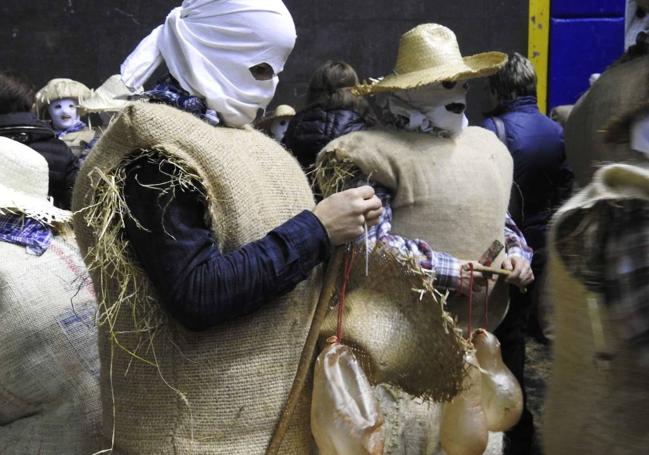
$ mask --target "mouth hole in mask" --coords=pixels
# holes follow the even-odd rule
[[[450,103],[445,106],[446,110],[455,114],[463,114],[466,108],[466,105],[462,103]]]
[[[248,69],[256,80],[270,80],[274,77],[275,73],[271,65],[265,62],[258,64],[253,66]]]

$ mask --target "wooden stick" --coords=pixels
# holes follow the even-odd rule
[[[478,271],[487,274],[493,274],[508,277],[511,275],[511,271],[500,268],[489,267],[477,263],[473,263],[473,267],[474,271]]]
[[[313,362],[313,358],[322,324],[327,314],[329,305],[337,290],[337,279],[342,268],[345,251],[344,247],[336,247],[326,268],[323,280],[323,287],[319,297],[309,331],[302,352],[294,380],[285,405],[266,453],[268,455],[276,455],[279,451],[290,421],[305,385],[308,374]]]

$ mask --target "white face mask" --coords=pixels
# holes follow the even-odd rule
[[[217,112],[228,126],[239,127],[252,122],[260,109],[265,109],[273,98],[278,82],[278,77],[295,43],[296,33],[292,17],[281,0],[185,0],[182,6],[171,11],[164,24],[155,29],[122,64],[122,79],[129,88],[139,88],[163,60],[171,73],[181,86],[191,94],[205,99],[208,108]],[[269,80],[256,80],[249,68],[263,63],[269,64],[275,75]]]
[[[66,98],[53,101],[48,105],[48,110],[54,129],[58,131],[67,129],[75,125],[80,119],[77,110],[77,103],[76,99]]]
[[[272,137],[279,142],[281,142],[289,126],[290,118],[282,118],[274,119],[270,127],[270,132]]]
[[[631,144],[631,149],[644,154],[649,159],[649,114],[637,119],[632,123],[631,130],[631,136],[630,140]]]
[[[463,81],[455,83],[434,84],[420,88],[399,91],[394,93],[388,100],[388,108],[393,114],[408,118],[409,122],[405,128],[410,131],[433,132],[442,132],[442,135],[454,136],[461,133],[468,125],[468,120],[464,113],[466,109],[466,94],[469,86]]]

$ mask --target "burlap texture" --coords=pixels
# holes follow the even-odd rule
[[[146,351],[150,357],[154,353],[158,369],[137,361],[113,344],[107,326],[100,330],[100,352],[102,364],[102,396],[104,411],[104,434],[109,445],[114,424],[116,452],[151,454],[261,454],[265,451],[291,387],[319,290],[319,279],[316,273],[283,298],[270,302],[253,314],[222,324],[203,332],[191,332],[161,315],[162,324]],[[125,109],[106,132],[85,163],[75,187],[73,205],[76,210],[93,204],[101,182],[92,179],[98,169],[112,176],[128,156],[138,150],[155,150],[162,155],[171,157],[198,174],[206,191],[214,235],[222,252],[227,252],[243,244],[262,238],[265,234],[302,210],[314,207],[313,198],[305,177],[296,161],[272,140],[250,129],[215,128],[188,114],[166,106],[139,103]],[[296,413],[282,449],[285,454],[306,454],[311,444],[308,401],[304,401]],[[134,351],[143,338],[134,332],[130,314],[132,303],[119,313],[114,331],[123,345]],[[100,268],[91,271],[100,299],[117,300],[120,283],[108,279],[113,270]],[[97,226],[87,226],[82,213],[75,218],[75,230],[85,255],[98,241]],[[134,267],[139,284],[155,295],[145,274]],[[102,278],[106,284],[104,293],[100,284]],[[87,257],[90,264],[97,258]],[[163,311],[155,304],[154,311]]]
[[[329,143],[318,157],[322,167],[333,160],[351,160],[363,174],[392,191],[393,233],[412,239],[419,238],[429,243],[433,249],[450,253],[459,259],[478,260],[495,239],[504,243],[504,223],[512,181],[513,165],[511,157],[506,148],[490,131],[476,127],[470,127],[454,139],[439,138],[434,135],[383,130],[355,132],[341,137]],[[508,305],[507,287],[502,279],[491,290],[488,308],[488,329],[493,331],[503,319]],[[458,317],[459,325],[465,331],[468,318],[468,309],[465,297],[451,296],[448,301],[448,310]],[[474,294],[473,327],[485,325],[484,295]],[[502,252],[493,265],[499,268],[504,258]]]
[[[605,143],[606,128],[613,120],[649,101],[649,59],[645,56],[617,65],[606,70],[592,86],[587,93],[573,108],[565,128],[565,139],[567,158],[575,173],[576,180],[581,187],[588,184],[597,168],[602,162],[635,162],[646,161],[641,154],[630,151],[628,143],[614,144]]]
[[[0,452],[4,455],[47,454],[86,455],[97,450],[101,411],[99,396],[99,359],[97,349],[97,333],[94,321],[96,306],[94,293],[78,248],[73,242],[56,237],[42,256],[27,255],[23,246],[0,242],[0,332],[2,339],[0,346]]]
[[[595,176],[593,183],[571,199],[558,213],[552,230],[549,269],[550,292],[554,303],[554,319],[555,331],[553,367],[546,400],[543,427],[544,449],[548,455],[559,455],[576,453],[630,455],[644,454],[649,446],[649,434],[645,425],[649,419],[649,394],[647,390],[647,368],[641,366],[632,349],[616,334],[605,306],[601,304],[597,319],[602,323],[606,347],[613,359],[608,362],[598,363],[596,357],[597,347],[593,334],[593,326],[587,302],[589,294],[583,283],[576,279],[561,258],[558,248],[565,249],[573,236],[577,242],[583,233],[580,229],[566,237],[562,224],[575,213],[581,220],[595,204],[605,201],[611,203],[626,199],[649,198],[649,172],[629,166],[613,165],[601,169]],[[559,229],[565,234],[562,238],[556,238]]]
[[[440,423],[442,404],[414,397],[396,387],[385,384],[380,384],[375,387],[375,393],[386,418],[385,423],[385,446],[384,455],[407,455],[411,454],[426,455],[444,455],[440,442]],[[483,455],[501,455],[503,451],[503,433],[490,432],[488,446]]]
[[[76,132],[72,132],[68,133],[61,137],[61,140],[63,140],[73,153],[77,157],[81,156],[85,149],[86,145],[90,143],[94,139],[96,134],[95,131],[89,128],[87,128]]]
[[[442,295],[433,295],[432,286],[425,287],[423,281],[429,279],[400,263],[388,253],[376,249],[369,257],[368,276],[365,276],[364,257],[358,257],[347,289],[343,319],[344,336],[343,342],[355,350],[371,383],[389,383],[394,384],[411,394],[439,401],[450,399],[459,392],[464,374],[464,364],[463,357],[465,345],[451,318],[443,310]],[[321,340],[325,340],[336,332],[337,311],[331,311],[321,328]]]

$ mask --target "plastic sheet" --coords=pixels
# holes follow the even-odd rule
[[[339,343],[332,337],[327,346],[318,357],[315,368],[311,415],[312,432],[321,455],[382,455],[384,446],[384,419],[370,384],[351,348]]]

